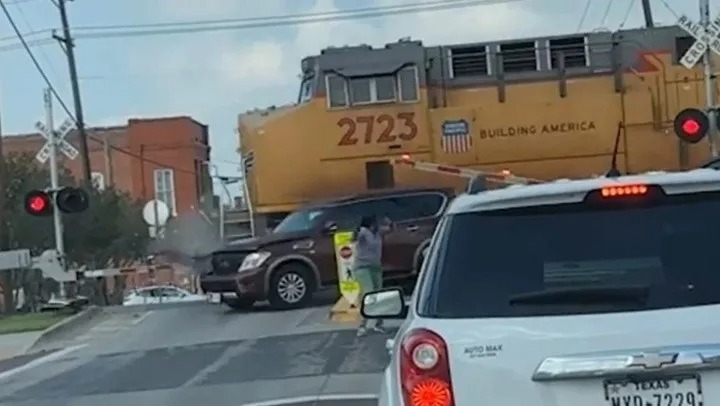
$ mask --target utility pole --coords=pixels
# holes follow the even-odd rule
[[[108,134],[106,133],[103,138],[103,146],[105,166],[105,187],[114,187],[114,177],[112,159],[110,147],[108,139]]]
[[[63,37],[53,34],[54,38],[64,45],[63,48],[67,58],[72,90],[74,104],[76,125],[79,133],[79,138],[84,182],[88,190],[92,189],[92,183],[89,152],[80,92],[74,49],[74,41],[71,35],[65,2],[73,0],[57,0],[57,4],[60,14],[63,33]]]
[[[646,27],[649,28],[653,28],[654,24],[650,0],[642,0],[642,5],[645,23]]]
[[[6,185],[5,179],[6,179],[5,159],[4,155],[3,142],[2,119],[1,106],[0,109],[0,252],[5,248],[4,242],[5,240],[5,231],[7,220],[4,216]]]
[[[715,97],[715,77],[711,51],[708,45],[703,56],[704,80],[706,97],[707,113],[709,124],[709,129],[708,136],[710,141],[712,158],[718,158],[717,139],[718,133],[716,124],[718,117],[716,116],[715,107],[716,102]],[[700,19],[700,23],[703,27],[707,27],[711,24],[710,13],[710,4],[709,0],[699,0]]]
[[[51,185],[53,200],[55,195],[59,189],[59,181],[57,155],[57,134],[54,125],[52,99],[53,95],[50,89],[46,89],[44,93],[44,103],[46,120],[45,124],[48,130],[49,161],[51,181]],[[54,230],[56,249],[58,256],[64,263],[65,255],[63,233],[63,227],[61,213],[56,206],[53,210],[53,216]],[[60,283],[60,296],[65,297],[64,283]]]

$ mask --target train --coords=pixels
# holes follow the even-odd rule
[[[408,154],[412,159],[486,171],[502,171],[542,180],[596,176],[608,172],[620,128],[616,165],[621,172],[640,172],[656,170],[681,170],[700,166],[711,158],[710,142],[684,143],[673,132],[673,119],[682,109],[704,105],[705,97],[702,68],[687,69],[678,62],[695,41],[678,26],[666,26],[448,45],[426,46],[419,40],[404,38],[380,48],[365,45],[332,47],[301,60],[301,82],[296,102],[238,114],[239,153],[248,163],[246,182],[252,208],[260,224],[276,221],[305,203],[377,189],[432,186],[466,188],[466,179],[394,165],[394,158]]]

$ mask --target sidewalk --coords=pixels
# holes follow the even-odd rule
[[[0,335],[0,360],[6,359],[25,354],[28,349],[38,340],[43,333],[43,331],[36,331],[34,332],[7,334]]]

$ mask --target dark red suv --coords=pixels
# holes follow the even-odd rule
[[[394,223],[393,230],[384,236],[383,265],[386,280],[413,278],[423,259],[423,252],[429,242],[439,217],[452,197],[452,191],[444,189],[414,189],[376,192],[348,197],[321,204],[309,205],[288,215],[269,235],[235,242],[212,254],[211,269],[201,277],[201,287],[206,292],[233,293],[237,296],[223,301],[234,308],[246,308],[258,301],[269,300],[274,308],[294,308],[306,304],[317,290],[324,288],[336,288],[337,275],[333,236],[337,230],[355,230],[362,215],[388,216]]]

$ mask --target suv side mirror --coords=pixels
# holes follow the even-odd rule
[[[363,317],[370,319],[404,319],[407,315],[408,311],[408,307],[405,303],[403,289],[395,288],[389,288],[371,292],[363,296],[360,310]]]
[[[327,234],[331,234],[335,233],[338,229],[337,223],[333,221],[326,221],[323,227],[323,231]]]

